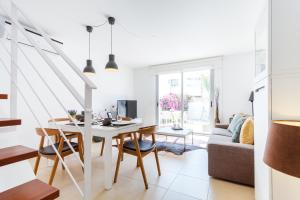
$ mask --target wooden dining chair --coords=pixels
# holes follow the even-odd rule
[[[97,137],[97,142],[101,142],[102,143],[100,147],[100,156],[104,156],[103,155],[105,144],[105,138],[101,137]],[[128,121],[132,120],[131,118],[127,117],[122,117],[120,118],[124,121]],[[112,138],[116,140],[116,146],[120,145],[119,144],[119,142],[118,137],[114,137]],[[123,158],[122,159],[123,161]]]
[[[50,122],[61,122],[70,123],[71,121],[72,120],[68,117],[64,117],[60,118],[53,118],[47,121]],[[72,139],[77,139],[78,137],[78,133],[70,132],[64,132],[64,133],[66,137],[66,139],[67,137],[69,141],[72,141]],[[78,143],[82,145],[82,147],[81,147],[83,151],[84,149],[83,142]],[[62,168],[64,169],[64,167],[62,164]]]
[[[160,163],[159,165],[158,151],[156,145],[155,134],[156,126],[148,126],[150,127],[146,127],[139,129],[138,133],[139,135],[135,132],[123,133],[118,136],[120,142],[118,146],[119,151],[118,156],[114,179],[114,183],[118,182],[117,181],[120,165],[123,156],[123,152],[137,157],[137,167],[140,167],[142,174],[146,190],[147,188],[148,190],[148,184],[143,162],[143,157],[144,157],[152,152],[154,152],[155,156],[156,164],[158,172],[158,175],[161,176]],[[148,136],[151,136],[151,140],[143,139]]]
[[[36,160],[34,168],[34,173],[37,174],[38,169],[41,157],[44,157],[48,159],[54,160],[54,162],[48,183],[50,185],[52,185],[57,168],[59,160],[59,158],[50,144],[45,146],[45,139],[46,135],[44,132],[42,128],[36,128],[36,131],[37,135],[41,136],[41,138],[39,146],[39,153],[36,159]],[[73,152],[67,143],[64,139],[60,134],[60,131],[57,129],[44,128],[46,129],[44,129],[49,136],[53,136],[54,138],[55,143],[54,144],[63,160],[66,156],[73,154]],[[70,142],[75,151],[79,153],[80,158],[83,162],[83,142],[81,133],[77,132],[79,133],[72,132],[72,137],[70,138],[75,138],[74,134],[75,136],[76,134],[77,142],[72,142],[67,138]]]
[[[103,156],[104,149],[105,143],[105,138],[103,137],[94,136],[93,138],[93,142],[99,143],[97,142],[101,143],[100,148],[100,156]],[[47,122],[70,122],[70,118],[52,118],[54,119],[51,119]],[[69,134],[66,133],[67,138],[71,139],[72,138],[72,134],[69,133]],[[75,134],[75,138],[77,137]]]

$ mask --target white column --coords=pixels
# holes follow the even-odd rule
[[[11,67],[10,95],[9,100],[10,98],[10,117],[13,118],[17,118],[17,88],[14,84],[15,82],[16,84],[18,79],[17,72],[17,66],[18,65],[14,64],[18,62],[18,53],[17,46],[16,42],[18,41],[18,33],[16,25],[13,23],[12,22],[11,35]],[[17,18],[17,9],[13,3],[11,5],[11,14],[12,18]]]
[[[84,142],[84,200],[91,200],[92,198],[91,190],[92,184],[92,175],[91,156],[91,150],[92,140],[91,133],[92,113],[92,90],[86,83],[85,85],[85,121]]]
[[[105,140],[104,157],[104,167],[105,175],[104,173],[105,183],[105,188],[106,190],[110,190],[112,187],[112,175],[113,171],[112,170],[113,166],[112,161],[112,138],[111,136],[107,136],[106,138],[105,136]]]

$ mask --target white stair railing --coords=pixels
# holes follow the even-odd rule
[[[47,131],[43,128],[41,120],[38,117],[35,113],[31,105],[18,85],[15,81],[12,81],[14,85],[17,89],[25,103],[28,109],[29,109],[35,120],[41,128],[44,134],[46,135],[47,139],[50,143],[50,144],[57,155],[59,159],[65,168],[70,177],[77,189],[81,195],[81,196],[85,196],[84,195],[81,189],[71,172],[58,151],[58,150],[55,146],[53,140],[52,142],[52,138],[48,135]],[[1,63],[8,75],[10,75],[9,69],[8,68],[1,58],[0,57],[0,61]]]
[[[10,0],[12,7],[16,8],[21,15],[25,18],[27,22],[39,32],[45,40],[70,67],[79,77],[84,82],[85,86],[84,98],[82,97],[55,64],[47,55],[38,44],[25,29],[14,15],[10,15],[1,5],[0,10],[11,20],[13,27],[17,28],[25,37],[43,59],[50,68],[71,93],[78,103],[83,107],[85,114],[85,122],[84,131],[79,127],[75,121],[73,121],[79,132],[82,132],[84,139],[84,165],[76,153],[74,149],[65,136],[63,132],[59,129],[61,135],[74,153],[75,153],[77,159],[84,168],[84,191],[83,193],[68,167],[60,155],[52,140],[42,126],[42,124],[32,108],[28,100],[15,81],[11,80],[12,83],[21,95],[33,116],[50,142],[50,144],[58,156],[60,160],[66,169],[68,174],[78,190],[85,200],[91,200],[91,133],[92,111],[92,90],[96,89],[96,85],[88,79],[66,54],[55,44],[45,32],[45,31],[30,20],[23,11],[18,8],[12,0]],[[66,109],[61,101],[54,92],[49,85],[43,78],[36,68],[33,63],[18,44],[15,37],[11,39],[13,43],[22,53],[25,58],[36,73],[69,117],[73,120],[68,113]],[[53,117],[39,95],[23,72],[20,67],[18,70],[21,75],[50,118],[53,119]],[[13,75],[9,71],[7,66],[1,58],[0,61],[8,74],[12,77]],[[10,53],[2,41],[1,44],[2,46],[9,55],[12,56],[11,51]],[[18,64],[13,59],[12,64],[18,67]]]
[[[19,71],[21,75],[24,79],[26,83],[29,87],[35,96],[41,104],[44,110],[47,112],[49,119],[51,119],[54,121],[55,121],[53,115],[52,115],[47,107],[38,94],[38,93],[28,79],[20,66],[13,60],[13,64],[17,66],[17,70]],[[68,113],[67,109],[65,107],[61,101],[50,87],[46,81],[45,81],[41,75],[37,70],[30,60],[26,60],[31,63],[34,70],[39,76],[41,80],[46,86],[51,93],[55,98],[66,113]],[[84,168],[84,164],[76,153],[75,149],[73,147],[68,140],[63,132],[59,129],[60,134],[64,139],[66,143],[67,143],[71,150],[75,155],[77,159],[83,168]],[[9,56],[11,56],[11,54],[8,50],[3,41],[0,41],[0,43],[2,47],[8,55]],[[16,44],[18,48],[23,54],[26,59],[28,59],[28,57],[19,45],[20,44]],[[73,121],[73,123],[78,127],[76,128],[80,129],[74,119],[68,114],[67,114],[69,119]],[[5,65],[4,61],[0,58],[0,62],[4,65]],[[57,124],[54,123],[54,126],[55,124],[57,129]]]
[[[22,15],[33,27],[33,28],[37,30],[52,48],[56,51],[58,55],[60,55],[63,59],[71,68],[90,88],[95,89],[97,88],[97,86],[81,72],[81,71],[74,63],[57,45],[49,36],[46,32],[34,23],[33,22],[24,12],[17,7],[16,7],[18,10]]]

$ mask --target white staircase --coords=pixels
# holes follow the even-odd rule
[[[35,85],[40,84],[44,86],[55,100],[60,109],[68,116],[72,119],[69,115],[66,107],[64,103],[51,86],[51,85],[40,72],[34,61],[30,57],[22,48],[18,42],[18,35],[25,37],[30,44],[46,64],[56,77],[70,93],[72,97],[81,107],[85,114],[85,128],[82,134],[84,138],[84,164],[80,159],[73,148],[68,141],[62,131],[60,131],[61,136],[63,137],[75,154],[78,161],[84,169],[84,187],[81,188],[72,174],[67,165],[59,155],[51,139],[44,130],[49,142],[55,150],[66,170],[83,199],[88,200],[92,199],[91,196],[91,133],[92,107],[92,90],[96,89],[96,85],[88,79],[74,63],[51,39],[45,31],[37,25],[21,10],[17,6],[12,0],[9,0],[4,3],[0,1],[0,12],[12,23],[10,49],[5,42],[6,38],[0,38],[0,47],[7,55],[0,55],[0,67],[7,73],[0,76],[8,76],[10,79],[10,118],[17,118],[17,105],[18,99],[22,100],[30,112],[32,119],[39,127],[43,127],[47,122],[39,117],[35,107],[34,102],[31,101],[32,97],[26,92],[22,88],[17,79],[21,77],[35,99],[42,106],[39,112],[43,112],[50,120],[56,118],[47,104],[39,92],[36,90]],[[4,167],[0,167],[0,192],[7,191],[6,195],[13,195],[15,186],[26,190],[30,186],[21,184],[35,179],[32,169],[27,161],[23,161],[14,164],[7,162]],[[84,85],[84,90],[83,94],[77,91],[74,83],[70,82],[66,76],[51,58],[26,30],[20,21],[24,22],[41,34],[42,37],[45,41],[53,50],[77,76]],[[7,151],[6,147],[11,147],[19,144],[18,132],[10,132],[0,127],[0,157],[1,151]],[[30,76],[27,75],[18,61],[18,56],[22,56],[35,74],[39,78],[39,82],[32,81]],[[0,120],[0,125],[20,125],[20,120],[6,119]],[[48,190],[41,182],[33,181],[29,183]],[[26,154],[26,148],[20,147],[21,155]],[[6,94],[0,94],[0,99],[7,99]],[[11,64],[7,64],[5,57],[9,57]],[[0,166],[6,162],[0,158]],[[82,132],[75,122],[78,132]],[[56,189],[49,192],[57,193]],[[22,126],[17,129],[22,132]],[[57,198],[53,194],[52,199]],[[16,157],[14,161],[19,161]],[[9,1],[9,7],[6,5]],[[33,130],[37,127],[32,127]]]

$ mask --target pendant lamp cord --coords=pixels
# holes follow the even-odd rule
[[[112,24],[111,27],[111,55],[112,53],[112,42],[113,38],[112,31]]]
[[[90,59],[90,31],[89,33],[89,61]]]

